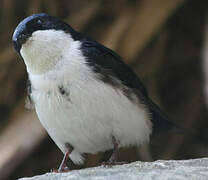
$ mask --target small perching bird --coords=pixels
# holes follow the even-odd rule
[[[69,25],[54,17],[42,13],[32,15],[23,20],[17,27],[13,35],[13,41],[15,49],[23,59],[28,73],[29,81],[29,96],[35,107],[39,119],[42,124],[50,136],[65,155],[58,171],[62,172],[66,170],[66,161],[68,157],[76,164],[81,164],[84,162],[83,153],[95,153],[113,149],[109,163],[115,164],[118,148],[133,145],[140,145],[149,141],[151,135],[170,128],[172,124],[148,96],[144,87],[137,75],[122,60],[116,53],[73,29]]]

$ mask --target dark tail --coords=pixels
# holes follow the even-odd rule
[[[150,99],[148,99],[147,102],[149,109],[152,115],[152,119],[151,120],[153,125],[153,129],[152,136],[153,137],[161,133],[168,131],[170,131],[174,133],[186,135],[190,135],[191,137],[196,139],[202,142],[207,144],[208,140],[208,137],[203,135],[203,134],[194,131],[194,130],[181,127],[177,125],[169,120],[165,113],[163,113],[159,107]]]
[[[172,122],[171,121],[170,122],[168,118],[154,102],[150,99],[148,99],[147,102],[150,112],[152,116],[152,118],[151,120],[153,125],[153,129],[152,136],[154,136],[160,133],[168,131],[174,129],[181,131],[183,130],[180,128]]]

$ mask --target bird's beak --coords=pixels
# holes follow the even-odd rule
[[[19,53],[20,53],[20,50],[22,46],[22,44],[24,44],[29,37],[30,35],[29,34],[19,33],[14,33],[13,38],[13,42],[15,50]]]

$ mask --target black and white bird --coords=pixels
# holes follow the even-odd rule
[[[133,72],[129,66],[124,63],[119,55],[97,42],[74,30],[71,26],[55,17],[50,16],[44,13],[30,15],[20,23],[15,30],[13,36],[14,47],[23,59],[26,66],[29,79],[29,97],[33,103],[39,119],[42,124],[50,136],[65,155],[58,171],[62,172],[66,170],[66,161],[68,157],[76,164],[81,164],[84,162],[83,153],[93,153],[102,152],[110,149],[114,150],[109,161],[113,163],[119,148],[131,145],[140,145],[149,141],[150,137],[158,132],[171,128],[173,125],[160,110],[157,105],[151,101],[143,85],[137,75]]]

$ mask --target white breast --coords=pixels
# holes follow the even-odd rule
[[[69,143],[75,148],[70,157],[74,163],[83,163],[82,153],[96,153],[100,151],[104,151],[113,147],[111,139],[112,135],[119,141],[120,146],[139,145],[149,140],[149,136],[151,133],[151,124],[149,120],[148,114],[143,105],[138,102],[136,104],[130,101],[121,91],[110,86],[97,79],[95,75],[86,64],[84,59],[81,55],[74,58],[67,58],[58,64],[54,71],[51,71],[43,75],[29,75],[33,86],[32,97],[35,103],[36,111],[41,122],[51,137],[62,151],[64,152],[64,144]],[[59,92],[58,86],[63,86],[69,93],[69,98],[67,98]]]

